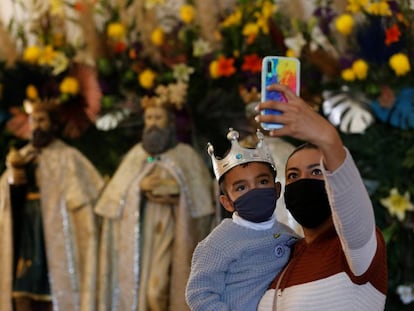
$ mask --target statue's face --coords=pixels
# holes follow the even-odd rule
[[[30,117],[31,141],[34,147],[38,148],[42,148],[48,145],[55,137],[50,116],[49,116],[48,112],[44,111],[33,111]]]
[[[145,128],[149,128],[155,125],[157,127],[161,129],[166,128],[168,124],[168,114],[167,110],[161,107],[149,107],[145,109],[144,118]]]
[[[30,116],[30,127],[32,132],[36,130],[37,129],[39,129],[43,131],[49,131],[51,128],[51,121],[48,112],[44,111],[40,110],[42,111],[34,111]]]

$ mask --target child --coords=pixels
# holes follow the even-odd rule
[[[294,231],[276,220],[274,213],[276,202],[280,194],[281,184],[275,181],[276,171],[273,160],[265,143],[263,134],[258,130],[259,144],[253,149],[242,148],[238,143],[239,133],[231,128],[226,138],[231,141],[231,149],[222,160],[215,158],[213,146],[209,143],[208,152],[211,157],[215,176],[223,193],[220,197],[220,202],[227,211],[232,212],[232,219],[225,219],[202,241],[198,244],[193,254],[191,270],[186,290],[186,300],[191,310],[201,311],[206,310],[241,310],[245,311],[256,310],[259,301],[272,279],[285,265],[290,257],[291,247],[297,239]]]

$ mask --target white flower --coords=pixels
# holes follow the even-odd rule
[[[410,201],[410,195],[407,190],[403,196],[398,192],[397,188],[392,188],[388,197],[386,198],[380,199],[381,204],[387,208],[391,216],[396,216],[402,222],[405,218],[405,213],[408,211],[414,211],[414,205]]]
[[[57,51],[55,51],[54,56],[52,60],[50,65],[51,65],[53,69],[52,74],[56,76],[63,72],[68,68],[69,64],[69,60],[64,53]]]
[[[399,285],[396,290],[397,294],[399,294],[401,301],[405,304],[409,304],[412,302],[414,302],[414,289],[413,285],[409,286],[410,285]]]
[[[211,52],[212,50],[211,46],[209,42],[200,38],[196,40],[195,40],[193,44],[193,56],[196,57],[201,57]]]
[[[175,79],[179,82],[189,82],[191,74],[194,73],[194,68],[188,66],[185,64],[181,63],[176,65],[173,67],[173,75]]]
[[[301,55],[302,48],[306,45],[306,41],[304,38],[302,33],[297,33],[295,36],[286,38],[284,41],[285,45],[294,52],[295,56],[298,57]]]
[[[130,111],[126,109],[121,109],[119,110],[110,112],[100,117],[96,122],[96,126],[99,130],[108,131],[116,128],[120,123],[122,121],[128,116],[130,115]]]
[[[335,48],[330,42],[326,36],[318,26],[314,26],[312,30],[311,35],[312,40],[310,44],[310,48],[312,52],[320,48],[328,52],[332,55],[337,58],[338,54]]]

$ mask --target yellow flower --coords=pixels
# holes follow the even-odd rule
[[[79,90],[79,85],[78,80],[72,77],[65,77],[61,83],[60,84],[59,88],[61,93],[63,94],[67,94],[74,95],[78,94]]]
[[[156,76],[156,73],[150,69],[146,69],[139,74],[138,79],[139,83],[143,88],[148,89],[152,88],[154,84]]]
[[[366,9],[367,13],[374,15],[383,16],[391,16],[392,14],[391,10],[387,2],[383,0],[379,2],[370,3],[367,7]]]
[[[227,17],[221,24],[221,26],[227,28],[227,27],[236,26],[240,24],[242,19],[242,13],[240,9],[237,9],[237,10]]]
[[[160,46],[163,44],[164,40],[164,32],[162,28],[158,27],[159,28],[154,29],[151,34],[151,39],[152,43],[156,46]]]
[[[410,196],[409,191],[405,192],[404,196],[401,195],[395,187],[390,190],[390,195],[386,198],[381,199],[380,201],[383,206],[387,208],[390,215],[395,216],[401,221],[404,221],[406,211],[414,211],[414,205],[410,201]]]
[[[267,19],[268,18],[272,16],[277,10],[277,6],[271,1],[265,1],[263,5],[262,6],[262,16]]]
[[[269,33],[269,25],[268,21],[271,16],[277,11],[277,6],[271,1],[265,1],[262,6],[261,13],[262,14],[255,14],[257,20],[256,22],[258,26],[262,31],[265,35]]]
[[[180,12],[181,20],[186,24],[187,24],[191,23],[194,19],[195,15],[195,10],[193,6],[191,5],[183,5],[182,7],[181,5]]]
[[[286,56],[289,57],[298,57],[293,49],[287,49],[286,52]]]
[[[366,79],[369,67],[367,63],[363,60],[361,59],[359,59],[355,61],[354,62],[352,65],[352,69],[357,79],[362,80]]]
[[[353,13],[357,13],[362,11],[368,4],[368,1],[370,0],[348,0],[347,10]]]
[[[263,15],[257,14],[256,15],[256,28],[257,26],[259,30],[260,28],[264,34],[268,34],[269,33],[268,18]]]
[[[406,54],[401,53],[397,53],[397,54],[392,55],[389,60],[389,64],[392,69],[393,69],[397,76],[402,76],[406,74],[411,71],[410,63],[408,58]]]
[[[50,3],[50,11],[51,15],[61,16],[63,17],[64,12],[64,8],[63,1],[61,0],[51,0]]]
[[[118,40],[124,38],[125,34],[125,26],[118,22],[111,22],[107,27],[107,36],[112,39]]]
[[[252,36],[256,36],[258,34],[259,30],[259,28],[257,24],[253,23],[248,23],[244,25],[242,32],[243,35],[247,37]]]
[[[25,49],[23,53],[23,60],[30,63],[36,63],[38,60],[41,54],[41,51],[40,47],[36,46],[30,46]]]
[[[218,66],[218,62],[219,61],[215,60],[211,62],[209,66],[209,70],[211,78],[215,79],[219,77]]]
[[[355,74],[353,70],[349,68],[346,69],[345,69],[341,72],[341,76],[343,80],[348,81],[354,81],[356,77],[355,78]]]
[[[35,100],[39,98],[38,91],[36,87],[34,85],[30,84],[26,87],[26,97],[29,99],[34,101]]]
[[[354,26],[354,21],[353,17],[349,14],[341,14],[335,21],[335,26],[338,31],[339,32],[344,35],[347,36],[351,34]]]
[[[42,51],[40,56],[38,60],[38,63],[41,65],[51,65],[54,61],[56,52],[55,51],[53,47],[54,46],[48,45]]]

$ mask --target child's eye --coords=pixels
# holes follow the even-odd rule
[[[259,184],[264,185],[269,183],[269,179],[265,178],[263,180],[262,178],[259,182]]]
[[[238,191],[244,191],[246,189],[245,185],[240,185],[238,186],[237,186],[235,190]]]

